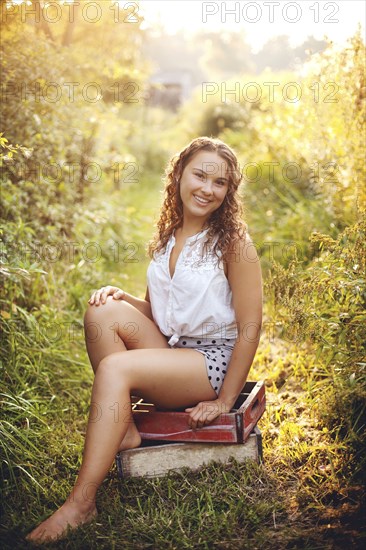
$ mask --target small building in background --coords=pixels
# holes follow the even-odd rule
[[[147,103],[151,106],[158,106],[174,110],[178,109],[183,102],[189,98],[194,87],[194,77],[191,71],[182,69],[183,70],[164,70],[154,73],[149,79],[149,85]]]

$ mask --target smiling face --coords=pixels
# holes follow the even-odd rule
[[[224,159],[215,152],[205,150],[201,150],[195,154],[189,162],[184,168],[180,182],[180,195],[183,205],[183,214],[186,219],[191,218],[199,218],[203,225],[214,211],[220,207],[224,200],[228,190],[229,182],[229,171],[228,166]]]

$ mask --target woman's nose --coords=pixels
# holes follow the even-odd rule
[[[212,182],[207,178],[203,181],[202,186],[202,192],[207,195],[211,195],[212,193]]]

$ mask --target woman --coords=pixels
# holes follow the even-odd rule
[[[252,242],[242,221],[238,190],[241,177],[237,159],[232,149],[218,139],[201,137],[194,140],[173,158],[166,172],[165,199],[158,224],[158,231],[149,248],[152,259],[148,271],[148,285],[145,300],[139,299],[116,287],[107,286],[93,293],[85,317],[86,346],[95,375],[92,393],[91,406],[82,464],[77,480],[66,502],[50,517],[28,535],[28,540],[41,541],[57,538],[68,528],[88,522],[96,516],[96,492],[106,475],[118,450],[139,447],[141,439],[132,419],[130,396],[135,395],[164,408],[184,408],[189,414],[189,428],[196,429],[210,423],[221,413],[231,410],[246,380],[258,346],[262,315],[262,286],[260,264]]]

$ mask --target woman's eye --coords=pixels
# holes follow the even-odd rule
[[[204,177],[203,176],[203,174],[201,173],[196,173],[196,176],[200,178]]]

